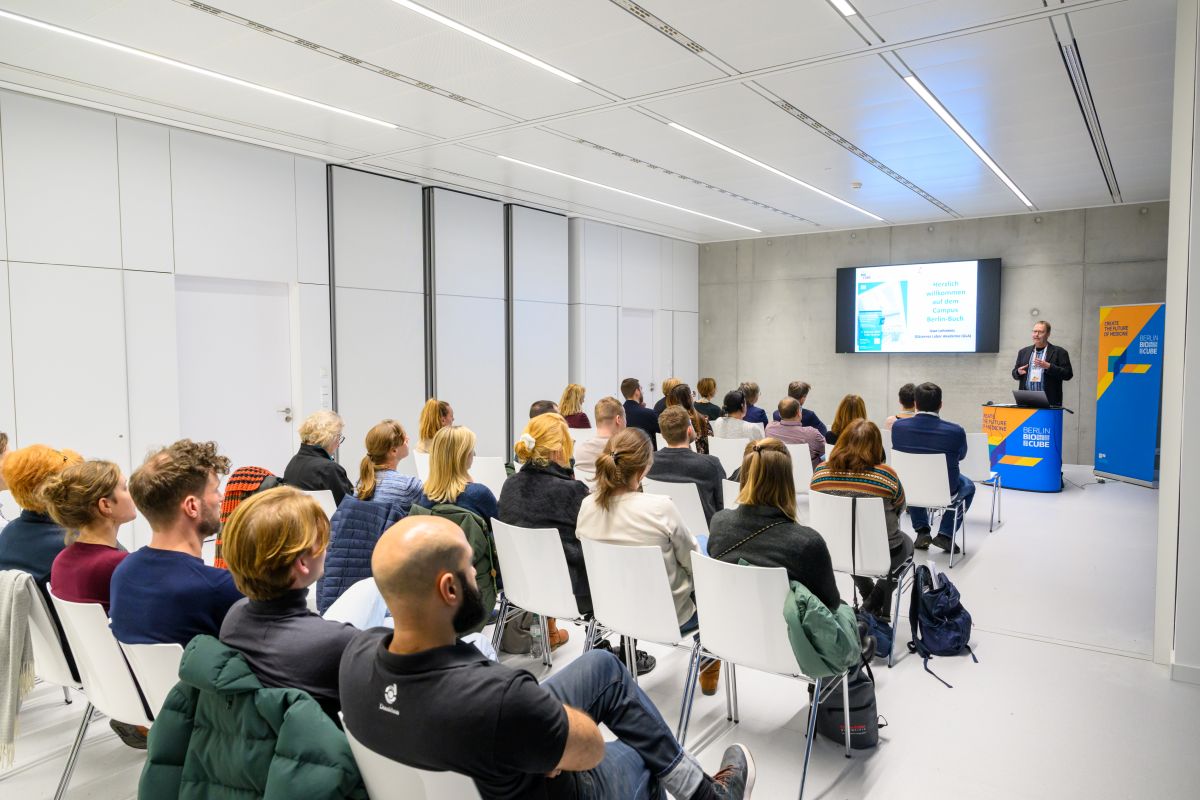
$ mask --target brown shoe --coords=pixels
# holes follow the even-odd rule
[[[716,694],[718,686],[720,672],[721,662],[714,660],[700,670],[699,682],[702,692],[705,696],[711,696]]]

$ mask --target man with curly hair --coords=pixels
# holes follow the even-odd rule
[[[219,530],[222,498],[220,476],[229,473],[230,459],[218,453],[215,442],[196,442],[184,439],[151,454],[129,479],[129,489],[135,503],[152,527],[151,543],[125,558],[114,572],[111,583],[111,627],[118,640],[129,644],[150,643],[177,643],[185,646],[197,633],[217,636],[229,607],[242,597],[228,571],[205,565],[201,558],[202,543]]]

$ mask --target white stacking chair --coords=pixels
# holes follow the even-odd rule
[[[683,745],[701,658],[707,656],[727,663],[726,690],[732,696],[731,721],[738,723],[737,683],[736,670],[738,665],[803,681],[814,686],[809,716],[799,796],[802,800],[816,727],[817,713],[824,689],[830,681],[841,680],[845,721],[845,756],[851,757],[849,702],[847,673],[835,677],[812,679],[800,671],[791,647],[783,611],[790,589],[786,570],[780,567],[767,568],[729,564],[703,556],[693,556],[692,564],[699,615],[704,622],[704,642],[694,645],[685,694],[685,716],[679,741]]]
[[[808,494],[813,476],[813,471],[810,447],[806,444],[785,444],[788,450],[792,460],[794,487],[797,495]]]
[[[890,454],[892,449],[891,430],[883,425],[882,424],[877,426],[880,432],[883,446],[885,453],[885,458],[890,464]]]
[[[415,458],[416,454],[415,450],[410,448],[409,453],[397,463],[396,471],[402,474],[413,476],[418,476],[417,466]]]
[[[487,486],[498,499],[504,483],[508,476],[505,468],[503,459],[498,457],[476,457],[469,471],[473,481]]]
[[[827,460],[836,445],[826,442],[824,448],[824,456]]]
[[[331,518],[336,511],[338,504],[335,500],[332,491],[328,490],[305,490],[304,493],[316,499],[328,518]]]
[[[559,533],[555,528],[532,529],[511,525],[493,518],[492,525],[496,553],[503,575],[504,583],[492,646],[497,647],[509,612],[514,608],[537,614],[543,635],[547,630],[547,617],[570,620],[582,619],[572,588],[568,566]],[[542,650],[543,663],[548,667],[554,665],[549,642],[544,640]],[[594,632],[594,621],[587,626],[587,644],[591,643]]]
[[[669,497],[680,513],[690,533],[695,537],[708,536],[709,528],[700,499],[698,486],[690,482],[670,482],[645,478],[642,482],[643,493]]]
[[[738,497],[740,493],[740,486],[739,482],[730,480],[723,480],[722,482],[724,509],[732,509],[738,506]]]
[[[829,550],[834,571],[849,575],[870,578],[876,580],[887,580],[891,571],[891,559],[886,518],[882,498],[856,498],[839,496],[815,491],[809,497],[810,518],[809,525],[821,535]],[[897,585],[891,618],[894,623],[899,620],[901,601],[906,585],[911,585],[912,558],[910,558],[896,576]],[[888,655],[888,667],[894,664],[895,637]]]
[[[596,433],[595,428],[576,429],[578,428],[569,428],[569,434],[574,444],[577,445],[590,440],[595,437]]]
[[[416,450],[410,451],[415,464],[416,476],[423,482],[428,481],[429,477],[429,454],[417,452]]]
[[[727,475],[731,475],[742,466],[745,448],[750,441],[746,439],[728,439],[711,436],[709,440],[709,453],[719,459]]]
[[[325,611],[322,618],[338,622],[348,623],[361,630],[387,625],[387,606],[373,577],[368,577],[358,581],[344,591]]]
[[[344,727],[347,739],[369,795],[373,798],[390,798],[394,800],[473,800],[481,797],[472,779],[459,773],[422,770],[406,765],[370,750],[355,738],[349,727]]]
[[[974,482],[986,484],[990,482],[992,489],[992,498],[989,522],[989,533],[1002,524],[1002,483],[1000,474],[991,468],[990,449],[987,434],[982,432],[967,433],[968,450],[967,456],[959,465],[960,471]]]
[[[955,564],[953,544],[958,537],[958,527],[962,527],[962,554],[966,554],[965,531],[965,503],[961,500],[954,500],[950,493],[946,457],[940,453],[910,453],[893,450],[893,467],[901,481],[908,506],[928,508],[930,512],[929,518],[931,533],[937,529],[939,518],[946,513],[953,513],[955,522],[951,540],[949,569]]]
[[[178,671],[183,652],[183,647],[176,643],[134,644],[118,643],[153,715],[157,716],[166,700],[168,695],[178,682]]]

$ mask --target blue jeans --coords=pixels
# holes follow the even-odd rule
[[[574,780],[578,798],[628,798],[635,800],[665,797],[664,789],[681,798],[692,797],[705,776],[699,763],[680,746],[672,731],[648,697],[640,690],[619,660],[608,651],[592,650],[584,654],[542,684],[563,703],[586,713],[597,723],[606,725],[619,740],[606,745],[605,757],[597,767],[586,772],[562,773],[556,780]]]
[[[976,489],[975,485],[971,480],[960,474],[958,478],[958,489],[954,496],[954,501],[961,500],[965,501],[965,506],[963,514],[959,521],[960,527],[965,519],[965,511],[970,508]],[[927,508],[909,506],[908,511],[914,529],[929,528],[929,513]],[[950,512],[945,512],[942,517],[939,528],[939,534],[952,538],[954,521],[954,514]]]

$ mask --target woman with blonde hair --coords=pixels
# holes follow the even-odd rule
[[[381,502],[399,510],[403,516],[408,514],[412,504],[420,498],[422,491],[422,483],[418,478],[397,472],[397,466],[409,453],[409,440],[401,424],[395,420],[387,419],[373,426],[365,437],[366,454],[360,462],[360,473],[355,495],[360,500]]]
[[[558,413],[563,417],[570,428],[581,429],[591,429],[591,424],[583,407],[585,396],[585,388],[581,385],[572,383],[566,387],[560,399]]]
[[[662,397],[654,404],[653,410],[656,416],[660,414],[666,408],[668,403],[667,399],[673,389],[682,383],[681,379],[673,376],[664,380],[661,386]]]
[[[439,430],[454,425],[454,415],[453,410],[449,403],[431,397],[423,407],[419,417],[418,428],[419,439],[415,451],[422,454],[430,454],[433,440]]]
[[[425,508],[431,508],[440,503],[456,505],[478,515],[490,531],[491,519],[498,516],[497,499],[486,485],[474,482],[469,473],[475,457],[476,436],[468,427],[454,426],[440,429],[433,438],[430,449],[429,474],[417,504]]]
[[[581,503],[588,493],[586,486],[575,478],[571,468],[573,445],[566,422],[560,414],[546,413],[530,419],[514,448],[521,469],[505,480],[500,497],[498,519],[509,524],[527,528],[553,528],[558,531],[566,559],[572,587],[581,616],[592,611],[590,592],[580,543],[576,535],[576,524]],[[568,631],[558,628],[555,620],[547,617],[548,639],[553,649],[568,641]]]
[[[117,533],[120,526],[135,519],[136,509],[124,475],[115,463],[99,460],[91,460],[70,466],[47,479],[40,490],[49,515],[66,530],[65,541],[67,545],[53,560],[50,580],[56,595],[65,600],[82,603],[100,603],[107,613],[109,608],[111,576],[117,565],[129,554],[118,545]]]
[[[826,440],[829,445],[836,445],[841,433],[846,430],[853,421],[860,419],[867,419],[867,413],[864,399],[859,395],[848,394],[842,399],[837,408],[833,422],[830,427]]]
[[[352,494],[354,490],[345,469],[334,460],[334,455],[345,438],[343,434],[344,423],[341,417],[332,410],[323,409],[315,412],[305,419],[299,430],[302,445],[289,462],[283,475],[284,482],[291,486],[308,491],[329,490],[333,495],[334,501],[339,504],[347,494]]]
[[[22,509],[21,514],[0,530],[0,570],[15,569],[30,574],[44,594],[54,560],[66,545],[66,530],[50,517],[41,489],[50,477],[83,460],[79,454],[71,450],[58,450],[45,445],[35,444],[6,454],[2,468],[3,477],[16,502]]]

